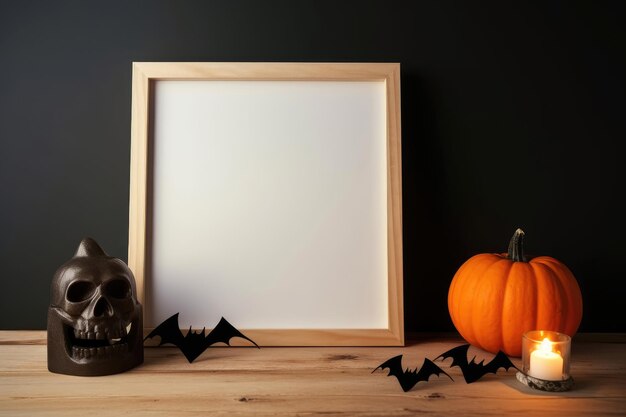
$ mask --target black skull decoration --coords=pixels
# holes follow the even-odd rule
[[[132,273],[125,263],[119,259],[107,255],[93,239],[86,238],[81,241],[74,257],[60,267],[55,273],[51,287],[51,304],[48,311],[48,345],[48,369],[52,372],[72,375],[89,376],[108,375],[122,372],[143,363],[142,318],[142,308],[138,301],[135,281]]]

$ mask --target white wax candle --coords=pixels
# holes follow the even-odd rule
[[[540,347],[532,352],[530,356],[530,363],[529,372],[530,376],[540,379],[555,381],[562,380],[563,366],[563,359],[559,353],[553,351],[551,342],[546,337],[540,345]]]

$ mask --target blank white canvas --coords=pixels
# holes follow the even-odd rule
[[[359,82],[309,81],[156,81],[155,88],[153,139],[153,205],[151,274],[146,287],[149,306],[145,320],[146,327],[153,327],[177,311],[181,327],[211,327],[223,316],[239,329],[285,328],[388,328],[386,104],[385,81]]]

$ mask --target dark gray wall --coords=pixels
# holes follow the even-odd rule
[[[81,236],[94,236],[108,252],[126,259],[132,61],[393,61],[402,63],[402,95],[406,327],[410,330],[451,330],[446,301],[448,284],[460,264],[474,253],[503,250],[516,227],[525,228],[529,252],[555,256],[570,266],[582,288],[585,304],[582,331],[626,331],[621,304],[626,289],[624,199],[626,119],[625,76],[625,14],[620,2],[469,2],[421,1],[18,1],[1,1],[0,7],[0,329],[45,328],[49,283],[55,268],[71,256]]]

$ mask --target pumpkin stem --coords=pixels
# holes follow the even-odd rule
[[[509,244],[507,258],[515,262],[527,262],[526,258],[524,254],[523,246],[524,232],[522,229],[518,228],[515,232],[511,239]]]

